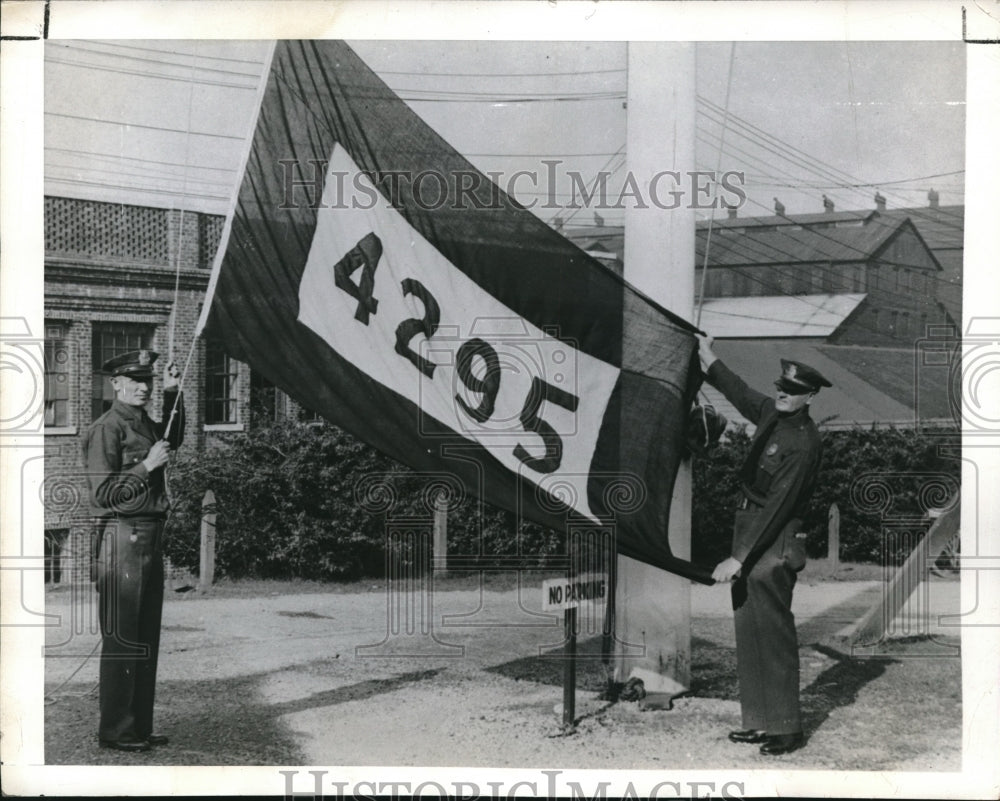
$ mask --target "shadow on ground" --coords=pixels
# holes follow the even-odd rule
[[[94,765],[240,765],[301,764],[304,758],[291,735],[277,718],[272,708],[260,703],[257,688],[259,676],[212,681],[158,681],[156,730],[170,736],[172,743],[143,753],[131,754],[99,748],[97,738],[99,710],[97,693],[59,695],[45,709],[45,764]]]
[[[492,673],[516,680],[529,681],[552,686],[562,686],[565,666],[565,658],[561,648],[547,650],[543,655],[521,658],[495,666],[484,668],[484,672]],[[588,692],[601,692],[606,688],[610,674],[610,668],[604,663],[602,655],[603,637],[599,636],[578,641],[577,649],[578,659],[576,671],[576,686],[579,691]]]

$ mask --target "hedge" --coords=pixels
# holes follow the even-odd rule
[[[333,425],[286,421],[254,425],[252,435],[238,435],[227,443],[176,461],[168,473],[172,507],[167,529],[167,554],[175,565],[198,569],[201,501],[208,488],[216,497],[216,571],[229,577],[290,578],[345,580],[384,574],[387,523],[414,518],[428,520],[438,491],[450,491],[448,554],[474,554],[488,558],[519,554],[540,563],[564,550],[564,536],[470,498],[443,476],[416,475]],[[959,483],[958,435],[955,431],[854,430],[823,433],[825,451],[822,478],[805,516],[808,550],[813,557],[826,554],[827,510],[836,501],[841,512],[841,558],[858,562],[900,561],[912,546],[913,538],[887,539],[883,514],[912,523],[908,530],[926,529],[926,507],[944,505]],[[740,492],[735,477],[749,446],[749,436],[740,428],[710,454],[693,458],[692,552],[694,560],[711,565],[726,555],[733,515]]]
[[[928,509],[945,507],[960,485],[960,434],[954,429],[923,431],[896,428],[864,429],[856,427],[848,430],[827,430],[822,433],[824,452],[819,481],[803,517],[807,551],[811,557],[827,556],[828,516],[831,504],[836,503],[840,513],[840,556],[844,561],[900,564],[929,524]],[[749,448],[750,438],[741,427],[708,456],[695,456],[693,464],[692,552],[694,560],[713,563],[727,556],[735,509],[741,496],[736,477]]]
[[[167,525],[166,553],[175,565],[198,569],[202,499],[209,488],[216,498],[216,572],[229,577],[292,578],[345,580],[384,574],[387,523],[415,518],[426,520],[432,515],[434,499],[440,490],[450,491],[448,553],[506,557],[518,553],[542,560],[562,548],[562,536],[550,531],[469,497],[446,478],[416,474],[331,424],[284,421],[253,425],[253,435],[236,435],[227,442],[175,462],[168,477],[172,508]]]

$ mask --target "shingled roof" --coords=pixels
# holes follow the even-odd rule
[[[797,215],[795,219],[820,218],[824,220],[835,217],[857,221],[857,225],[810,228],[795,224],[783,224],[773,228],[769,221],[789,218],[761,218],[727,219],[712,230],[708,266],[713,267],[771,264],[843,262],[865,261],[876,256],[877,252],[905,228],[919,234],[913,223],[904,218],[888,217],[872,212],[867,214],[840,212],[823,214]],[[584,250],[603,249],[615,254],[620,259],[624,259],[624,232],[621,226],[593,226],[579,229],[568,229],[563,233]],[[696,244],[696,264],[702,265],[709,231],[707,225],[700,224],[697,229]]]
[[[774,381],[780,373],[780,359],[785,358],[801,361],[814,367],[830,380],[834,386],[819,392],[810,406],[812,415],[817,422],[824,421],[827,427],[838,428],[878,424],[904,427],[932,423],[950,424],[955,422],[948,385],[937,376],[923,375],[915,366],[916,353],[913,349],[836,346],[827,346],[817,339],[728,340],[717,341],[713,347],[717,355],[753,388],[770,396],[774,393]],[[748,423],[717,390],[705,384],[702,389],[709,402],[735,424]]]

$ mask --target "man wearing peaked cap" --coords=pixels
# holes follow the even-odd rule
[[[152,720],[163,595],[163,530],[168,507],[164,470],[171,450],[183,441],[184,415],[178,384],[179,371],[171,362],[164,372],[163,422],[154,422],[144,410],[152,394],[153,366],[159,355],[147,349],[117,355],[102,366],[116,394],[111,408],[89,427],[83,442],[90,489],[91,514],[95,520],[96,563],[92,571],[99,597],[99,611],[102,633],[99,745],[131,753],[167,743],[167,737],[153,733]]]
[[[737,646],[737,664],[743,727],[728,734],[731,741],[739,743],[760,743],[761,754],[777,755],[794,751],[804,744],[799,701],[799,664],[798,643],[791,603],[796,577],[807,561],[800,520],[816,482],[823,450],[817,428],[809,414],[809,404],[819,389],[832,385],[818,370],[800,362],[783,359],[774,398],[755,391],[725,366],[713,353],[711,337],[699,337],[699,354],[707,381],[722,392],[744,417],[757,426],[740,478],[744,497],[735,517],[731,556],[716,566],[712,577],[718,582],[731,583]]]
[[[815,369],[800,362],[781,359],[782,375],[775,383],[776,387],[789,394],[801,394],[814,393],[823,387],[829,387],[833,385]]]

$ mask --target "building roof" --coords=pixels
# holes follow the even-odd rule
[[[934,251],[945,249],[962,249],[964,245],[964,204],[934,207],[926,206],[922,207],[891,209],[879,213],[885,217],[895,219],[909,218],[913,223],[929,248]]]
[[[817,369],[832,382],[833,387],[821,390],[812,402],[811,412],[815,421],[829,427],[867,426],[873,424],[912,426],[918,422],[917,414],[922,422],[950,418],[947,386],[938,380],[917,385],[914,349],[868,348],[824,345],[820,339],[725,340],[716,343],[714,349],[718,356],[753,388],[768,395],[774,394],[774,382],[780,373],[780,358],[787,358],[803,362]],[[709,402],[735,424],[747,422],[717,390],[706,384],[702,388]]]
[[[716,218],[711,221],[712,227],[754,227],[796,225],[812,225],[862,222],[869,219],[878,213],[874,210],[859,210],[855,211],[842,211],[811,213],[801,214],[746,217],[732,217]],[[701,220],[697,222],[697,229],[707,229],[709,225],[709,220]]]
[[[904,217],[883,217],[873,212],[867,214],[841,212],[818,215],[796,215],[789,223],[776,227],[752,224],[756,220],[789,219],[785,218],[761,218],[729,219],[712,231],[709,265],[722,267],[762,264],[779,264],[819,262],[863,262],[875,257],[880,249],[903,229],[915,227]],[[589,226],[566,229],[563,234],[584,250],[604,249],[624,259],[624,229],[620,226]],[[796,221],[811,218],[829,218],[836,216],[864,224],[816,228],[803,227]],[[708,226],[698,225],[696,239],[696,264],[702,265],[708,235]]]
[[[867,224],[854,226],[813,229],[789,225],[773,229],[765,228],[723,228],[713,232],[709,252],[709,266],[741,266],[745,265],[829,262],[863,262],[875,257],[880,249],[905,228],[913,226],[905,220],[889,220],[873,216]],[[701,265],[708,236],[706,231],[699,231],[696,240],[697,263]]]
[[[828,337],[838,328],[866,297],[863,293],[848,294],[824,294],[789,296],[726,297],[705,299],[701,312],[700,327],[717,338],[780,337]]]

